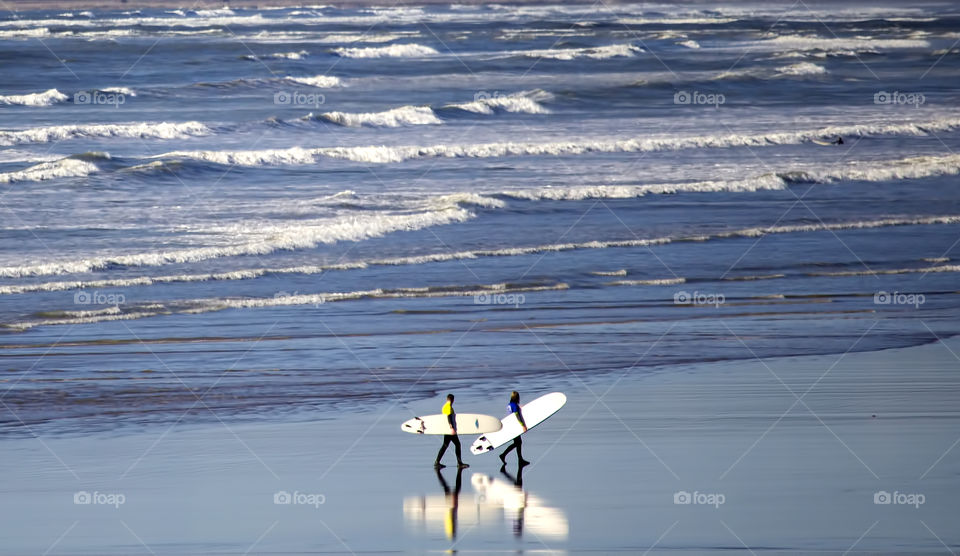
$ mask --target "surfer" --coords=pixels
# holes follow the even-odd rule
[[[438,453],[434,466],[437,469],[446,467],[440,462],[449,444],[453,443],[458,464],[458,468],[465,468],[470,466],[463,462],[461,456],[461,446],[456,427],[456,415],[453,408],[454,398],[454,394],[448,394],[446,403],[443,405],[441,413],[447,417],[451,433],[444,435],[443,443]]]
[[[517,435],[514,439],[512,444],[499,456],[503,464],[506,465],[506,458],[512,449],[516,449],[518,459],[518,463],[521,467],[529,464],[530,462],[522,458],[522,444],[521,435]],[[528,431],[524,420],[519,403],[520,399],[518,391],[512,391],[508,407],[508,411],[512,414],[516,414],[517,420],[522,427],[524,432]]]

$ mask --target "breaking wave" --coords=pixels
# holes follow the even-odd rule
[[[554,98],[552,94],[540,89],[528,91],[523,91],[506,95],[479,93],[475,96],[475,100],[471,102],[452,104],[445,107],[457,109],[480,114],[492,114],[497,110],[514,113],[545,114],[551,112],[540,103],[549,101]]]
[[[404,106],[380,112],[363,113],[329,112],[321,114],[319,118],[342,126],[351,127],[369,126],[374,127],[397,127],[411,125],[434,125],[443,123],[429,106]]]
[[[413,43],[411,44],[397,44],[380,47],[342,47],[333,49],[333,52],[342,57],[351,58],[375,58],[390,57],[413,58],[433,56],[439,54],[437,50],[431,47]]]
[[[58,102],[66,101],[69,97],[54,88],[40,93],[35,93],[20,95],[0,95],[0,104],[12,105],[35,106],[48,106]]]
[[[201,122],[190,121],[180,123],[158,122],[141,122],[122,124],[103,124],[67,125],[31,128],[17,131],[0,131],[0,146],[6,146],[29,143],[42,143],[79,138],[108,138],[113,137],[140,138],[179,139],[195,136],[209,135],[213,131]]]

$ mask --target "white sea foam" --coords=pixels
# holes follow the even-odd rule
[[[498,54],[499,57],[523,56],[533,58],[551,59],[568,61],[580,58],[599,59],[606,59],[618,57],[631,57],[638,53],[645,52],[642,48],[629,44],[616,44],[607,46],[564,49],[545,49],[527,50],[507,52]]]
[[[252,279],[266,275],[289,274],[317,274],[325,272],[367,268],[371,266],[403,266],[492,257],[520,256],[585,249],[644,247],[681,242],[705,242],[713,239],[752,238],[773,234],[802,233],[919,225],[960,225],[960,215],[891,218],[863,221],[851,221],[820,224],[786,225],[740,229],[706,235],[694,235],[607,241],[590,241],[575,243],[551,244],[495,249],[452,252],[341,263],[332,265],[245,269],[228,272],[79,281],[60,281],[34,284],[0,286],[0,295],[18,294],[40,291],[61,291],[74,289],[145,286],[162,283]],[[86,272],[114,264],[148,265],[170,262],[168,254],[164,253],[158,258],[147,255],[92,259],[17,267],[0,267],[0,277],[18,277]],[[590,273],[599,276],[626,276],[627,270],[597,271]],[[767,278],[781,277],[773,274]],[[944,265],[951,268],[957,265]]]
[[[551,112],[540,103],[553,100],[553,94],[539,89],[526,91],[504,95],[496,94],[478,94],[472,102],[452,104],[447,107],[482,114],[492,114],[497,110],[502,110],[507,112],[516,113],[545,114]]]
[[[88,161],[72,158],[65,158],[59,160],[39,163],[24,170],[0,173],[0,184],[30,181],[34,182],[67,177],[82,177],[99,171],[99,167]]]
[[[697,41],[693,40],[685,40],[677,43],[678,45],[686,47],[692,49],[700,49],[701,45]]]
[[[841,271],[827,272],[817,272],[807,273],[811,276],[834,277],[869,276],[884,275],[914,274],[917,273],[925,274],[930,273],[937,273],[960,272],[960,265],[939,265],[935,266],[931,266],[915,268],[885,269],[879,270]]]
[[[201,122],[192,121],[175,123],[163,122],[140,122],[124,124],[99,124],[67,125],[31,128],[17,131],[0,131],[0,146],[5,146],[30,143],[41,143],[78,138],[104,138],[115,137],[138,138],[180,139],[188,137],[209,135],[213,131]]]
[[[568,284],[558,283],[547,285],[530,285],[484,284],[468,286],[444,286],[380,289],[304,294],[279,295],[267,298],[204,298],[179,301],[168,305],[153,303],[122,309],[118,307],[89,311],[63,311],[51,317],[5,325],[9,329],[25,330],[39,326],[88,324],[107,321],[130,320],[170,314],[199,314],[229,309],[241,309],[312,305],[363,299],[434,298],[447,297],[473,297],[492,294],[523,293],[564,290],[569,288]]]
[[[620,286],[658,286],[682,284],[686,282],[685,278],[678,277],[676,278],[659,279],[637,280],[624,280],[609,282],[605,285]]]
[[[357,241],[382,236],[393,232],[414,230],[468,220],[473,214],[459,207],[447,207],[443,209],[416,213],[379,214],[290,223],[280,226],[258,225],[235,235],[248,237],[247,241],[227,246],[217,246],[167,250],[153,250],[148,252],[120,255],[101,255],[82,259],[51,261],[39,264],[0,268],[0,277],[17,277],[88,272],[114,265],[129,266],[159,266],[167,264],[194,262],[224,257],[251,255],[264,255],[280,250],[291,250],[312,248],[320,244],[329,244],[344,241]]]
[[[837,168],[832,168],[784,172],[779,175],[789,181],[812,183],[830,183],[838,181],[882,181],[912,179],[920,179],[939,176],[960,174],[960,155],[946,155],[942,156],[923,156],[885,161],[851,161]]]
[[[711,17],[666,16],[653,18],[651,17],[628,17],[618,18],[617,22],[625,25],[668,24],[678,25],[701,24],[721,24],[736,21],[736,18],[722,17],[717,16]]]
[[[136,97],[137,95],[136,91],[130,88],[126,87],[109,87],[101,89],[99,91],[110,93],[116,93],[126,95],[124,96]]]
[[[48,27],[37,27],[33,28],[5,30],[0,31],[0,39],[17,39],[40,38],[44,38],[52,36],[53,34]]]
[[[397,127],[411,125],[435,125],[443,123],[429,106],[403,106],[381,112],[363,113],[329,112],[321,114],[321,118],[341,126],[352,127],[368,126],[373,127]]]
[[[436,158],[492,158],[510,156],[558,156],[594,153],[645,152],[702,148],[751,147],[804,143],[818,138],[842,136],[919,135],[960,128],[960,118],[944,118],[930,121],[882,124],[869,124],[834,126],[816,129],[743,135],[734,133],[719,135],[644,137],[625,139],[576,140],[541,143],[488,143],[455,145],[449,144],[426,146],[370,146],[276,149],[244,151],[177,151],[154,156],[153,158],[183,157],[223,164],[246,166],[311,164],[324,157],[367,163],[395,163],[413,159]]]
[[[823,67],[810,62],[801,62],[777,68],[777,71],[782,74],[798,76],[807,75],[818,75],[827,73],[827,70]]]
[[[276,59],[300,60],[309,55],[309,52],[305,50],[299,50],[301,51],[291,52],[272,53],[268,57]]]
[[[260,56],[250,54],[242,56],[244,60],[257,61],[264,58],[281,59],[296,60],[300,60],[308,56],[310,52],[304,50],[293,52],[281,52],[268,54]]]
[[[67,100],[68,96],[60,92],[56,89],[50,89],[41,93],[35,93],[20,95],[0,95],[0,104],[13,105],[36,106],[47,106]]]
[[[621,270],[609,271],[592,271],[588,273],[595,276],[613,277],[612,276],[627,276],[627,269],[619,269]]]
[[[771,39],[752,42],[744,46],[759,49],[767,49],[791,51],[805,51],[809,50],[832,51],[872,51],[888,49],[922,49],[931,47],[929,41],[916,39],[849,38],[829,38],[813,36],[800,36],[784,35]]]
[[[410,57],[415,58],[433,56],[439,54],[437,50],[431,47],[413,43],[409,44],[397,44],[380,47],[343,47],[334,49],[333,52],[343,57],[350,58],[369,58],[398,57],[405,58]]]
[[[206,18],[212,17],[227,16],[237,15],[232,9],[224,7],[224,8],[211,9],[207,9],[191,10],[196,16]]]
[[[289,76],[285,77],[286,80],[319,88],[330,88],[343,86],[339,77],[323,75],[318,75],[311,77],[299,77]]]
[[[622,199],[640,197],[651,194],[659,195],[686,192],[752,192],[762,190],[778,190],[787,188],[786,182],[776,174],[766,174],[761,176],[739,180],[721,181],[723,180],[666,184],[637,185],[629,186],[595,186],[549,187],[533,189],[504,191],[502,195],[527,200],[570,200],[599,199]]]

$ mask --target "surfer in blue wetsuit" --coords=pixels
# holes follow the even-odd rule
[[[456,426],[456,415],[453,409],[454,395],[448,393],[446,402],[442,408],[442,414],[447,417],[451,433],[444,435],[443,443],[438,453],[434,466],[437,469],[446,467],[440,462],[449,444],[453,443],[459,468],[465,468],[470,466],[463,462],[461,456],[461,445],[458,436]]]
[[[516,449],[518,460],[518,465],[523,466],[527,465],[531,462],[523,459],[522,454],[522,445],[521,434],[514,438],[512,444],[499,456],[504,465],[506,465],[506,458],[512,449]],[[513,391],[510,397],[510,401],[508,405],[508,410],[511,414],[515,414],[519,423],[523,427],[523,432],[527,432],[527,427],[524,420],[519,402],[520,399],[518,391]]]

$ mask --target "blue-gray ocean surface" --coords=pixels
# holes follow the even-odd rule
[[[341,407],[366,408],[468,388],[502,397],[504,389],[536,390],[628,373],[666,372],[699,362],[864,351],[920,344],[958,333],[960,118],[960,10],[950,2],[763,5],[461,6],[382,9],[300,8],[4,13],[0,25],[0,434],[66,433],[212,421],[316,418]]]

